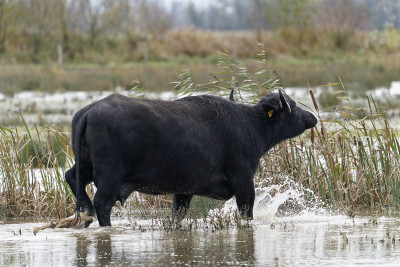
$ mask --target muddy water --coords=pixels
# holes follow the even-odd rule
[[[17,222],[0,222],[0,266],[189,266],[338,266],[369,265],[400,266],[400,220],[399,216],[387,217],[357,217],[353,220],[343,215],[334,215],[325,209],[318,198],[309,190],[294,182],[286,177],[282,177],[280,184],[267,186],[257,185],[254,211],[255,217],[248,229],[238,229],[234,226],[216,231],[212,223],[199,220],[196,229],[189,230],[187,219],[183,223],[183,230],[166,231],[162,229],[162,223],[155,223],[151,220],[137,220],[127,213],[112,218],[113,227],[100,228],[96,221],[88,229],[49,229],[34,231],[45,223]],[[210,211],[209,218],[216,218],[214,214],[228,213],[236,208],[234,199],[226,202],[222,210]]]
[[[233,228],[215,231],[209,229],[165,231],[157,229],[151,230],[150,221],[138,221],[136,226],[126,221],[115,219],[112,228],[100,228],[97,223],[86,229],[47,229],[34,233],[34,229],[42,224],[36,223],[0,224],[0,266],[102,266],[111,265],[124,266],[197,265],[222,266],[254,266],[321,265],[328,266],[365,264],[369,265],[382,264],[396,266],[400,263],[400,218],[380,217],[375,221],[365,217],[355,218],[354,222],[345,216],[337,216],[304,214],[299,216],[254,221],[251,228],[242,230]]]

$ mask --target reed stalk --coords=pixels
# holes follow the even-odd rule
[[[61,218],[73,214],[74,198],[64,178],[65,170],[71,166],[72,162],[72,153],[68,136],[60,130],[53,126],[47,125],[41,128],[35,127],[28,127],[21,114],[21,118],[25,125],[23,129],[16,129],[0,128],[0,190],[1,194],[0,209],[0,215],[7,217],[34,217],[38,218],[49,217]]]

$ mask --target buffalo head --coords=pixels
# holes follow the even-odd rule
[[[294,137],[302,133],[306,130],[314,127],[317,123],[317,118],[312,113],[297,106],[296,102],[279,90],[279,93],[273,93],[263,96],[260,101],[256,106],[261,106],[264,112],[266,129],[269,140],[273,140],[275,145],[276,144],[285,139]]]

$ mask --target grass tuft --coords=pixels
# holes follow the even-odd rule
[[[64,178],[65,170],[70,167],[72,160],[72,150],[69,144],[69,138],[61,130],[49,125],[39,128],[38,127],[30,128],[26,125],[23,129],[16,129],[0,128],[0,146],[1,150],[0,157],[0,190],[1,194],[0,201],[0,211],[3,217],[34,217],[38,218],[49,217],[62,218],[73,214],[74,206],[74,198]]]

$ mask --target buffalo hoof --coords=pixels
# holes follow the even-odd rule
[[[73,228],[77,229],[86,228],[94,221],[94,217],[89,215],[89,211],[86,211],[82,213],[78,213],[78,212],[74,215],[59,221],[51,221],[50,224],[43,227],[40,229],[53,228]]]
[[[83,213],[79,212],[76,212],[75,216],[69,227],[78,229],[82,228],[86,228],[94,221],[94,217],[90,215],[90,214],[86,209]],[[68,219],[71,217],[67,218]]]

